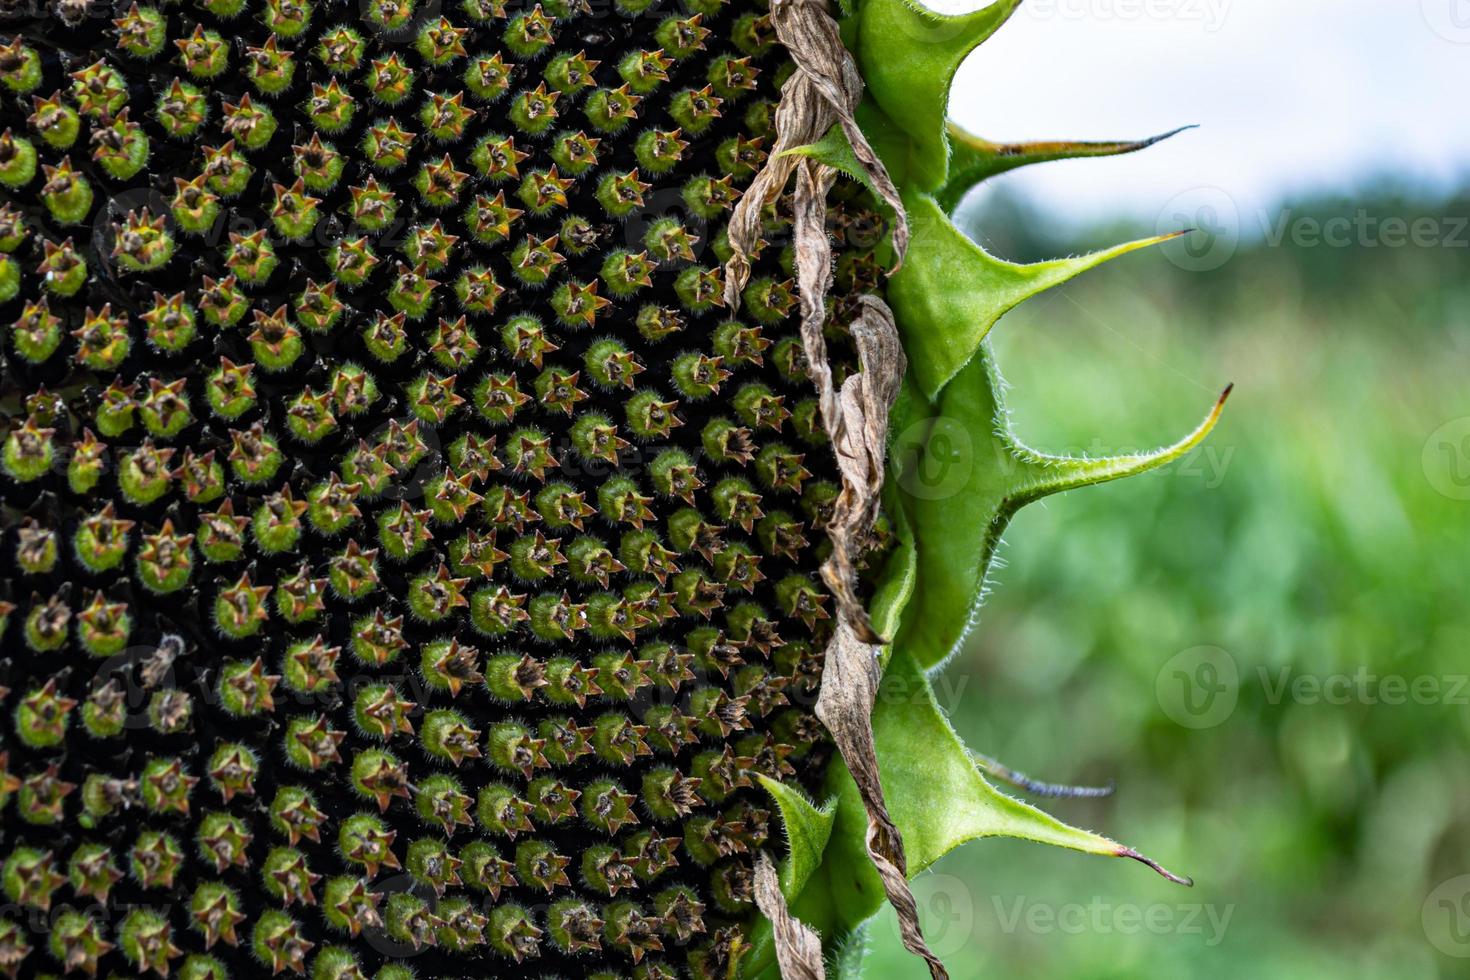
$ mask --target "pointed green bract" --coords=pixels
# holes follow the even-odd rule
[[[937,413],[926,423],[911,424],[890,451],[903,460],[899,492],[904,500],[918,558],[916,587],[895,645],[924,670],[937,666],[954,650],[974,620],[984,588],[985,576],[1008,521],[1023,505],[1056,493],[1140,474],[1175,461],[1200,443],[1219,419],[1223,396],[1202,424],[1181,441],[1152,453],[1100,459],[1049,456],[1021,445],[1008,431],[1000,395],[1002,383],[985,348],[944,391]]]
[[[994,257],[957,229],[946,213],[953,205],[942,206],[935,197],[912,193],[900,182],[910,234],[910,245],[902,266],[889,281],[887,295],[901,330],[910,369],[925,396],[932,401],[971,358],[991,328],[1005,314],[1025,300],[1117,257],[1176,237],[1169,234],[1131,242],[1086,255],[1029,264],[1013,263]],[[813,158],[858,180],[877,196],[876,190],[839,126],[834,126],[818,141],[786,152]],[[892,155],[914,144],[900,138],[887,152]],[[873,139],[876,150],[884,156],[884,141]],[[1136,149],[1149,143],[1129,144]]]
[[[1017,448],[1030,476],[1012,492],[1016,500],[1024,504],[1061,492],[1113,481],[1144,473],[1177,460],[1200,444],[1217,423],[1226,400],[1232,390],[1233,386],[1226,389],[1206,418],[1193,432],[1177,443],[1151,453],[1098,458],[1064,457],[1048,455],[1023,447]]]
[[[836,980],[860,980],[863,976],[863,967],[868,949],[868,925],[861,925],[842,941],[833,956],[829,976]]]
[[[821,866],[835,823],[837,800],[829,800],[820,808],[816,807],[798,790],[760,774],[757,779],[776,804],[784,831],[787,845],[787,854],[778,867],[778,875],[783,895],[789,904],[798,898]],[[749,940],[750,947],[743,965],[747,976],[763,975],[774,961],[773,935],[769,920],[762,918],[752,928]]]
[[[801,891],[820,865],[822,856],[830,838],[835,818],[835,801],[829,801],[819,808],[811,803],[800,791],[765,775],[758,775],[757,779],[776,804],[781,816],[788,848],[787,858],[780,865],[778,874],[783,892],[789,900]]]
[[[874,714],[875,730],[879,739],[879,761],[885,787],[891,787],[891,812],[904,834],[908,851],[910,875],[918,874],[962,843],[985,837],[1013,837],[1101,856],[1123,856],[1129,849],[1102,836],[1070,826],[1031,805],[997,791],[981,775],[970,754],[934,700],[930,682],[910,657],[896,653],[889,665]],[[855,799],[856,788],[839,791],[839,822],[848,799]]]
[[[1193,127],[1186,126],[1142,140],[1130,141],[1072,141],[1060,140],[1017,143],[995,143],[970,133],[951,121],[946,125],[951,147],[949,175],[944,187],[934,195],[946,212],[952,212],[968,192],[987,179],[1024,166],[1067,159],[1124,155],[1144,149]]]
[[[899,530],[897,543],[888,557],[875,585],[868,607],[871,625],[880,637],[891,639],[898,630],[902,614],[912,597],[918,575],[918,553],[911,532],[906,525]]]
[[[907,194],[903,197],[910,223],[911,244],[903,266],[889,281],[888,297],[900,328],[911,372],[926,398],[937,399],[941,391],[971,360],[987,333],[1002,316],[1025,300],[1119,256],[1161,242],[1173,236],[1144,239],[1086,255],[1030,264],[1018,264],[998,259],[964,236],[952,223],[932,196]]]
[[[867,88],[892,123],[908,135],[914,147],[911,188],[934,191],[946,180],[949,153],[945,131],[945,119],[953,78],[966,56],[995,32],[1020,4],[1021,0],[999,0],[982,9],[958,16],[939,14],[908,0],[866,0],[859,11],[856,55]]]
[[[947,124],[946,113],[952,78],[966,56],[1004,23],[1021,0],[1002,0],[960,17],[937,14],[907,0],[866,0],[842,25],[843,41],[855,50],[867,90],[854,113],[901,195],[910,247],[885,289],[907,356],[908,372],[891,415],[884,507],[893,546],[870,584],[869,616],[878,635],[893,640],[883,651],[884,676],[871,720],[888,814],[902,834],[908,872],[915,876],[965,841],[994,836],[1018,837],[1093,854],[1135,858],[1174,878],[1127,847],[1066,824],[991,787],[933,699],[927,675],[952,653],[974,621],[1001,535],[1017,509],[1051,494],[1146,472],[1180,458],[1203,440],[1219,418],[1224,395],[1198,429],[1174,445],[1153,452],[1101,460],[1051,456],[1025,447],[1010,433],[1000,396],[1003,386],[984,341],[996,321],[1021,302],[1116,257],[1173,236],[1128,243],[1090,255],[1024,265],[995,258],[959,231],[947,216],[967,191],[986,178],[1033,162],[1134,152],[1173,134],[1136,142],[995,144]],[[824,793],[836,803],[817,869],[797,892],[786,872],[807,867],[813,849],[800,833],[818,811],[797,794],[789,807],[773,789],[793,842],[781,882],[793,914],[820,934],[839,978],[861,972],[861,925],[882,905],[885,890],[866,850],[869,816],[845,764],[836,759],[828,773]],[[839,126],[812,144],[786,151],[820,161],[880,194]],[[778,977],[765,922],[743,972],[767,980]]]
[[[860,162],[840,124],[833,124],[819,141],[785,150],[782,155],[802,156],[817,160],[860,182],[870,191],[881,207],[882,203],[881,194],[872,176]]]
[[[1068,825],[1034,807],[997,791],[981,776],[969,752],[935,702],[925,673],[904,652],[895,650],[885,673],[873,717],[881,776],[890,814],[904,838],[910,877],[919,874],[955,848],[986,836],[1018,838],[1100,856],[1135,858],[1158,868],[1129,848],[1107,838]],[[885,893],[864,849],[867,817],[856,787],[844,765],[834,761],[825,790],[836,798],[836,823],[821,866],[792,904],[792,914],[819,932],[829,946],[843,941],[881,906]],[[767,963],[747,962],[747,976],[758,976]]]

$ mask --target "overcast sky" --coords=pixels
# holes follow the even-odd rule
[[[1122,216],[1153,225],[1169,209],[1188,212],[1204,204],[1236,207],[1245,235],[1292,199],[1317,191],[1347,190],[1376,175],[1390,174],[1445,189],[1470,179],[1470,0],[1027,0],[1010,22],[966,63],[957,80],[950,110],[951,118],[988,139],[1079,138],[1137,138],[1193,122],[1202,126],[1142,153],[1113,160],[1066,162],[1025,169],[1002,179],[1049,209],[1085,222]],[[932,2],[940,10],[972,9],[977,2]]]

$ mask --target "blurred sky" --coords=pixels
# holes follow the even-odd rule
[[[967,62],[956,81],[950,113],[955,121],[990,140],[1138,138],[1193,122],[1202,126],[1142,153],[1114,160],[1067,162],[1025,169],[1002,180],[1053,214],[1082,223],[1122,217],[1153,227],[1172,200],[1228,195],[1241,214],[1241,233],[1248,238],[1286,202],[1320,192],[1348,191],[1375,177],[1389,176],[1444,191],[1470,179],[1470,0],[1025,0],[1019,12]],[[972,0],[929,0],[936,9],[955,12],[981,5]]]

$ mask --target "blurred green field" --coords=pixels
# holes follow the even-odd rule
[[[1228,380],[1238,385],[1223,422],[1203,451],[1159,474],[1055,498],[1016,519],[979,630],[940,680],[938,696],[969,745],[1042,779],[1118,784],[1114,798],[1044,803],[1062,818],[1128,842],[1198,881],[1192,890],[1170,885],[1144,868],[1010,841],[980,841],[947,858],[915,884],[930,939],[957,978],[1247,978],[1255,980],[1420,980],[1470,976],[1470,877],[1470,810],[1470,616],[1470,500],[1470,400],[1470,253],[1463,248],[1302,248],[1255,246],[1210,273],[1183,272],[1157,251],[1133,257],[1013,312],[993,333],[1018,433],[1040,449],[1101,454],[1151,448],[1191,429]],[[866,975],[888,979],[927,975],[899,946],[891,915],[873,923]],[[1011,258],[1086,247],[1031,239],[1036,222],[983,223],[982,241]],[[1180,699],[1182,678],[1216,682],[1220,698],[1201,716]],[[1403,201],[1383,196],[1367,207],[1379,214],[1418,214]],[[1425,213],[1465,214],[1453,201]]]

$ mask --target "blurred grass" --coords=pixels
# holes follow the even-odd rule
[[[1470,962],[1438,952],[1420,921],[1426,898],[1439,883],[1470,872],[1470,688],[1454,690],[1470,667],[1470,617],[1464,615],[1470,557],[1470,505],[1437,492],[1447,473],[1425,465],[1425,442],[1445,423],[1470,414],[1470,282],[1463,249],[1306,249],[1255,247],[1210,273],[1182,272],[1156,251],[1102,271],[1013,312],[993,333],[1018,433],[1040,449],[1103,454],[1149,448],[1190,429],[1228,380],[1238,384],[1224,421],[1202,452],[1162,473],[1060,497],[1022,513],[1011,527],[997,584],[969,648],[946,669],[938,696],[968,744],[1040,779],[1118,784],[1111,800],[1045,802],[1060,817],[1128,842],[1198,881],[1191,891],[1167,884],[1136,864],[1092,859],[1008,841],[980,841],[952,855],[915,884],[930,936],[955,978],[1195,978],[1428,980],[1470,975]],[[1239,669],[1239,705],[1220,726],[1196,731],[1173,722],[1155,692],[1161,668],[1175,654],[1204,644],[1225,649]],[[1353,693],[1343,704],[1276,693],[1281,679],[1363,675],[1431,678],[1458,703],[1378,705]],[[891,915],[874,923],[866,975],[886,980],[926,975],[900,948]],[[1008,258],[1081,248],[1025,238],[1038,223],[1014,221],[995,234]],[[1413,214],[1409,204],[1384,197],[1377,214]]]

